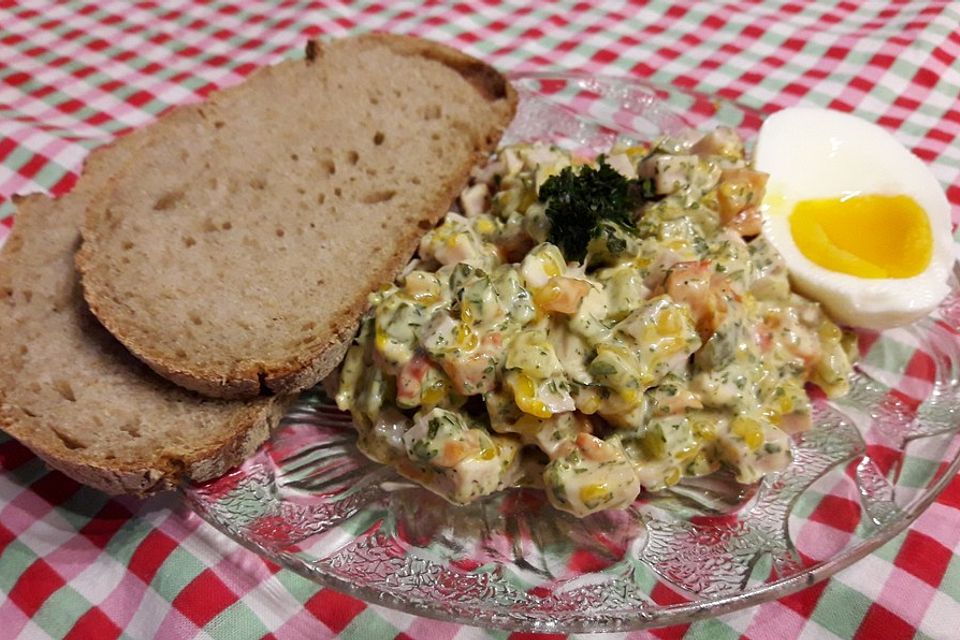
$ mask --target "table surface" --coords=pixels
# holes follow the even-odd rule
[[[577,69],[599,74],[641,77],[722,96],[768,112],[796,104],[825,106],[853,112],[884,125],[926,161],[939,160],[937,176],[946,187],[956,222],[960,208],[960,65],[960,2],[759,2],[476,2],[121,2],[60,3],[31,0],[0,8],[0,202],[0,240],[10,231],[13,210],[9,195],[45,190],[59,196],[71,188],[88,150],[151,120],[168,106],[195,100],[299,49],[309,37],[338,36],[372,30],[414,34],[450,44],[505,69]],[[20,444],[0,437],[0,636],[32,638],[260,638],[437,638],[534,637],[443,623],[370,605],[316,585],[237,546],[187,510],[175,494],[140,501],[108,498],[47,469]],[[689,625],[621,635],[631,638],[957,638],[960,611],[960,484],[956,477],[941,497],[905,533],[833,578],[779,601]]]

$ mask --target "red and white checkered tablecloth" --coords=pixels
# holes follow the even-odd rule
[[[0,241],[12,225],[11,194],[46,190],[58,195],[70,190],[87,150],[152,120],[168,106],[195,100],[299,49],[308,37],[335,36],[374,30],[414,34],[456,46],[505,70],[576,69],[598,74],[630,75],[719,95],[768,112],[797,103],[851,111],[886,126],[925,160],[932,161],[952,203],[955,222],[960,214],[960,3],[941,1],[800,1],[520,2],[470,1],[454,2],[143,1],[59,2],[30,0],[0,4],[0,200]],[[366,604],[309,582],[242,549],[193,515],[175,494],[145,500],[111,499],[48,470],[22,446],[0,435],[0,637],[47,638],[475,638],[532,637],[438,622]],[[690,625],[626,634],[630,638],[960,638],[960,480],[955,479],[942,497],[903,534],[835,577],[782,600]]]

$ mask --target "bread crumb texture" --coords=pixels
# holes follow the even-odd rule
[[[13,231],[0,253],[0,411],[0,426],[53,466],[77,480],[110,493],[143,494],[175,486],[182,478],[204,480],[220,475],[252,453],[278,421],[287,400],[269,397],[246,403],[212,400],[190,393],[157,376],[123,348],[91,315],[84,301],[72,258],[80,242],[79,225],[91,195],[99,190],[110,175],[131,160],[145,134],[140,131],[93,153],[74,191],[57,201],[40,195],[17,200],[18,209]]]
[[[514,113],[516,97],[504,78],[482,63],[440,45],[398,36],[369,35],[312,46],[305,60],[290,61],[262,70],[238,87],[222,91],[203,104],[178,109],[150,127],[141,149],[89,206],[83,230],[84,245],[78,256],[86,299],[96,316],[122,343],[157,372],[180,385],[216,398],[252,397],[265,392],[289,392],[311,386],[336,366],[353,334],[369,292],[392,279],[409,258],[419,237],[440,219],[467,178],[471,168],[494,148]]]

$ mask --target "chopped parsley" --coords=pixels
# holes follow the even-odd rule
[[[583,261],[590,239],[600,233],[602,221],[608,221],[632,229],[634,225],[632,214],[649,192],[649,185],[644,189],[643,181],[627,179],[606,163],[604,157],[600,155],[597,167],[584,166],[576,173],[572,167],[565,167],[560,173],[549,178],[540,188],[539,199],[546,204],[546,215],[551,224],[547,240],[558,246],[568,260]]]

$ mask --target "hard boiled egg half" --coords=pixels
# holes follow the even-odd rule
[[[818,108],[788,108],[767,118],[757,138],[754,168],[770,175],[762,204],[763,232],[784,258],[797,291],[820,302],[837,321],[854,326],[882,329],[909,323],[930,313],[949,292],[947,281],[954,260],[949,205],[943,190],[929,168],[881,127],[847,114]]]

